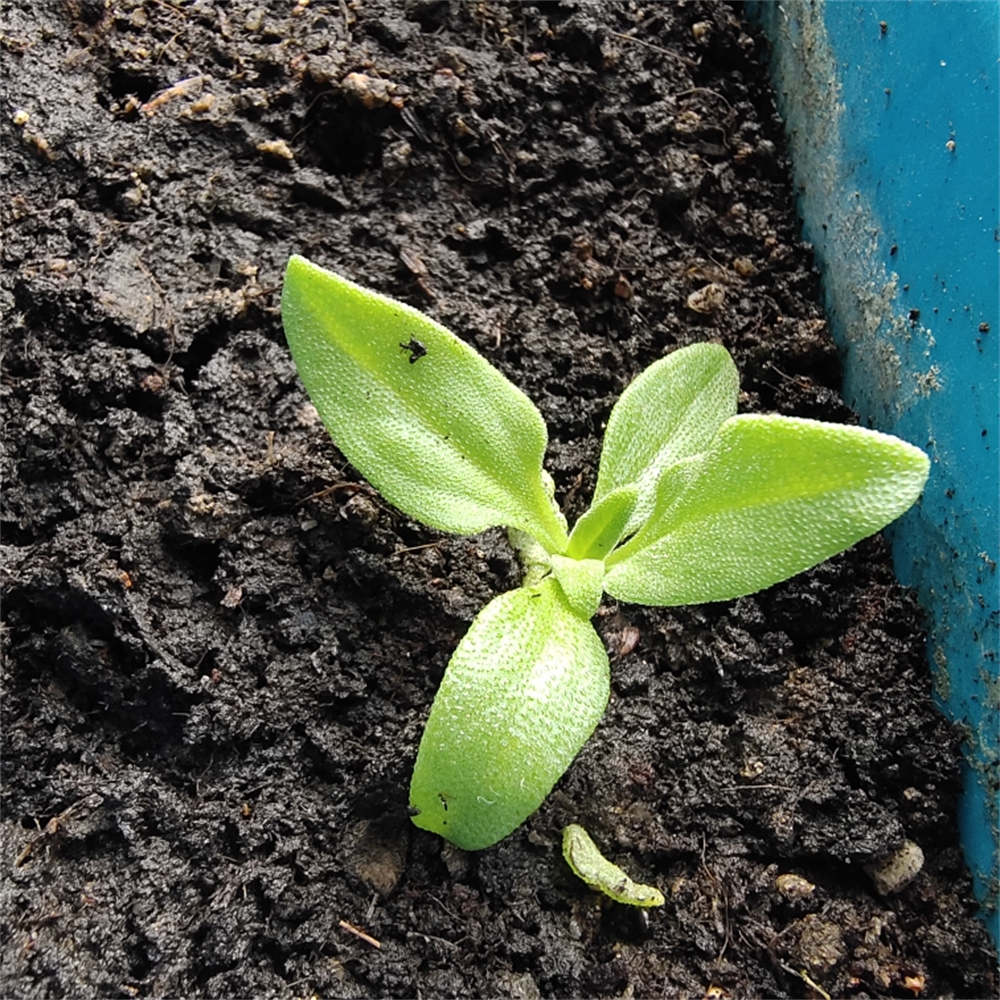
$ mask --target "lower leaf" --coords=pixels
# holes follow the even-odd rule
[[[454,652],[434,702],[419,748],[411,784],[410,799],[416,825],[438,834],[466,850],[484,849],[506,836],[536,810],[593,731],[604,712],[609,696],[608,654],[592,625],[572,611],[555,580],[549,579],[536,586],[522,588],[498,596],[481,611]]]

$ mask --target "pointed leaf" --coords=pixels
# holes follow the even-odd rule
[[[633,531],[648,516],[655,501],[656,484],[663,469],[681,459],[706,449],[721,423],[736,413],[739,381],[735,365],[726,348],[714,343],[699,343],[679,349],[647,368],[630,384],[612,410],[605,434],[594,501],[627,483],[637,483],[641,490],[629,527]]]
[[[603,560],[623,536],[636,504],[639,490],[635,484],[627,484],[607,494],[587,510],[576,523],[571,533],[566,555],[576,559],[594,558]]]
[[[572,612],[552,578],[535,587],[515,590],[496,597],[481,611],[452,656],[437,694],[420,745],[411,784],[410,802],[419,812],[413,823],[440,835],[466,850],[484,849],[509,834],[538,807],[600,721],[609,696],[608,656],[592,625]]]
[[[929,463],[923,452],[897,438],[869,430],[803,419],[747,414],[725,422],[707,452],[665,472],[656,507],[645,527],[607,559],[606,592],[621,600],[653,605],[674,605],[728,599],[768,587],[818,563],[885,526],[913,504],[927,479]]]
[[[282,316],[286,335],[301,377],[332,438],[349,461],[397,508],[435,528],[469,534],[497,524],[518,527],[542,541],[550,551],[562,551],[567,537],[545,492],[541,468],[547,437],[543,419],[528,398],[475,351],[437,323],[411,307],[361,287],[294,255],[288,263],[282,297]]]

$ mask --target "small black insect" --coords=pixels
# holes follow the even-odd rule
[[[414,364],[427,354],[427,349],[420,341],[411,336],[408,343],[400,343],[399,345],[402,350],[408,351],[410,355],[409,360],[410,364]]]

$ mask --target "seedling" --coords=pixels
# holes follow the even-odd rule
[[[287,266],[282,301],[284,330],[304,385],[341,453],[397,508],[434,529],[465,534],[505,525],[525,567],[523,586],[494,598],[478,615],[450,659],[420,743],[410,789],[414,822],[467,850],[486,848],[510,833],[537,808],[598,724],[609,697],[609,657],[590,621],[605,593],[620,601],[662,606],[725,600],[760,590],[809,568],[882,528],[915,503],[930,468],[924,452],[894,437],[865,429],[774,415],[737,415],[738,375],[730,355],[720,344],[700,343],[679,349],[651,365],[629,385],[609,415],[592,506],[569,531],[542,463],[548,437],[541,415],[528,398],[474,350],[423,313],[293,256]]]

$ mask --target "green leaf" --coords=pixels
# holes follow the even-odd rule
[[[453,654],[434,702],[418,753],[410,789],[410,803],[419,811],[413,822],[468,850],[484,849],[507,835],[536,810],[597,725],[609,697],[608,654],[591,624],[572,612],[554,579],[550,578],[536,587],[518,589],[496,597],[480,612]]]
[[[636,505],[639,489],[635,484],[627,484],[607,494],[587,510],[576,523],[570,535],[566,556],[577,559],[604,559],[622,538]]]
[[[605,591],[621,600],[652,605],[676,605],[728,599],[760,590],[815,565],[885,526],[915,503],[926,480],[930,463],[922,451],[892,436],[860,428],[770,415],[744,415],[725,421],[706,453],[665,471],[654,512],[643,529],[606,559]]]
[[[598,610],[603,594],[603,580],[605,573],[604,561],[597,559],[575,559],[555,554],[550,557],[552,572],[563,592],[569,605],[576,614],[585,619],[590,619]]]
[[[568,539],[545,491],[541,467],[547,439],[544,422],[532,402],[474,350],[418,310],[361,287],[294,255],[287,265],[282,300],[282,315],[286,336],[303,382],[333,439],[348,460],[397,508],[437,529],[470,534],[495,525],[516,526],[538,539],[550,551],[562,551]]]
[[[655,499],[656,485],[663,470],[679,460],[702,451],[707,447],[721,424],[736,413],[739,381],[735,365],[727,350],[719,344],[699,343],[675,351],[646,369],[630,384],[612,410],[606,429],[595,492],[595,502],[625,484],[637,483],[640,495],[629,523],[630,531],[638,527],[651,512]]]

